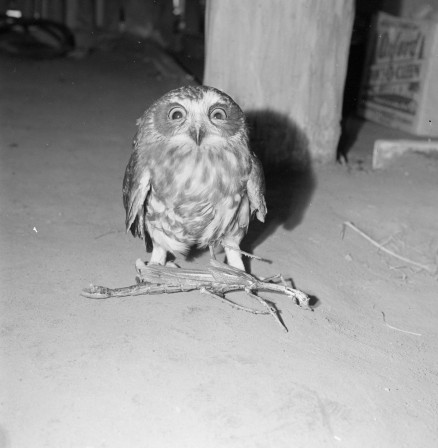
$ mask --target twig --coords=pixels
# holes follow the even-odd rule
[[[269,304],[266,300],[259,296],[253,293],[252,292],[250,288],[245,288],[245,292],[251,297],[259,301],[262,305],[266,307],[268,311],[273,317],[279,325],[283,328],[285,332],[288,332],[288,329],[280,318],[278,312],[278,310],[273,306]]]
[[[395,327],[391,325],[386,322],[386,317],[384,312],[382,311],[383,320],[385,324],[388,328],[405,333],[417,336],[422,336],[422,334],[405,330]]]
[[[249,258],[255,259],[261,261],[267,262],[268,263],[272,263],[272,261],[255,255],[253,254],[251,254],[240,249],[226,244],[221,243],[221,245],[225,248],[229,248],[227,249],[233,250]]]
[[[350,221],[345,221],[343,224],[344,230],[346,226],[347,227],[351,228],[376,247],[380,250],[400,260],[418,267],[434,275],[436,269],[435,265],[434,267],[427,265],[422,264],[400,255],[386,248],[382,245],[369,236],[357,227]]]
[[[305,292],[287,286],[281,275],[274,276],[270,280],[280,280],[283,284],[270,283],[236,268],[214,260],[210,260],[210,267],[206,269],[186,269],[155,265],[147,265],[139,259],[136,264],[138,284],[119,288],[113,288],[91,285],[83,290],[81,294],[86,297],[96,299],[104,299],[112,297],[119,297],[136,295],[185,292],[196,290],[213,298],[218,299],[236,308],[255,314],[271,314],[277,322],[284,330],[288,331],[275,306],[254,292],[267,291],[284,294],[293,299],[295,303],[304,309],[312,309],[309,305],[310,298]],[[266,311],[259,310],[240,305],[225,297],[226,292],[239,291],[245,291],[250,297],[255,299],[265,307]]]
[[[200,293],[209,295],[211,297],[220,300],[225,303],[237,309],[252,313],[253,314],[270,314],[269,311],[261,311],[246,307],[242,305],[236,303],[230,300],[225,297],[218,294],[212,292],[208,290],[204,287],[200,288]]]

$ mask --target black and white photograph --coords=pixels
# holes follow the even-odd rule
[[[438,0],[0,0],[0,448],[438,448]]]

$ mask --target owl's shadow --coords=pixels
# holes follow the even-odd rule
[[[248,233],[242,242],[241,249],[246,252],[254,253],[259,245],[276,232],[280,226],[290,232],[301,223],[316,186],[309,149],[309,141],[303,130],[287,116],[270,110],[246,111],[247,122],[249,130],[249,140],[251,149],[258,157],[263,165],[266,181],[266,200],[268,212],[264,224],[255,219],[250,224]],[[206,251],[193,248],[189,254],[188,259],[195,259]],[[247,272],[251,272],[251,259],[244,256],[244,261]],[[218,247],[218,260],[222,257]],[[263,258],[264,253],[256,253]]]
[[[259,110],[246,112],[251,150],[259,157],[264,169],[266,181],[266,200],[268,211],[264,224],[255,219],[251,222],[248,233],[242,243],[242,250],[253,253],[259,245],[276,232],[279,227],[291,231],[301,223],[316,186],[309,149],[309,141],[304,131],[287,116],[270,110]],[[250,259],[246,258],[246,269],[251,270]]]

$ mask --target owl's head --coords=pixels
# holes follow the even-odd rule
[[[170,143],[180,145],[189,145],[193,147],[206,148],[218,145],[225,147],[229,145],[247,143],[247,129],[243,112],[231,97],[215,88],[203,86],[184,86],[167,93],[159,99],[148,109],[143,117],[139,122],[139,126],[145,126],[149,135],[156,139],[163,139]]]

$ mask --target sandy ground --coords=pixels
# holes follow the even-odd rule
[[[194,292],[171,295],[144,296],[97,301],[80,297],[80,290],[91,282],[114,287],[134,283],[134,261],[140,257],[147,259],[141,242],[124,233],[121,183],[137,118],[151,101],[166,91],[189,81],[178,72],[168,73],[152,52],[142,60],[99,52],[83,60],[27,61],[2,57],[1,106],[1,375],[1,448],[58,447],[92,448],[145,447],[276,447],[438,447],[438,287],[436,275],[384,254],[349,227],[342,238],[342,223],[349,220],[373,238],[406,257],[436,269],[438,245],[438,160],[417,155],[400,160],[384,172],[371,171],[371,149],[375,138],[401,136],[398,132],[367,123],[362,128],[350,155],[350,166],[313,167],[312,172],[267,183],[270,218],[265,226],[254,226],[251,236],[255,253],[273,260],[272,264],[252,261],[251,271],[263,276],[279,272],[293,278],[296,286],[315,296],[315,311],[304,311],[282,296],[273,297],[290,332],[284,334],[272,318],[242,312]],[[205,266],[209,259],[206,253],[183,266]]]

